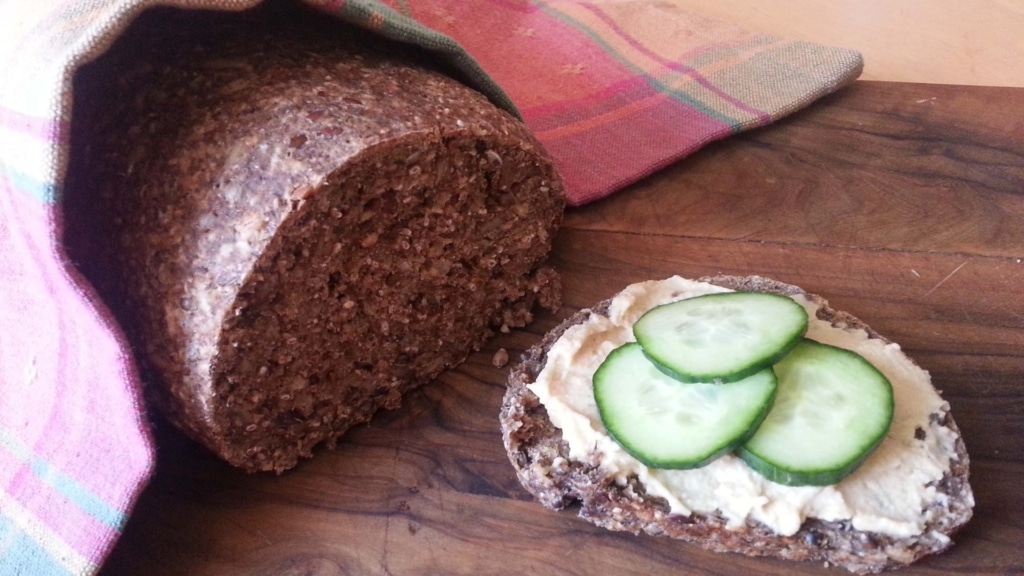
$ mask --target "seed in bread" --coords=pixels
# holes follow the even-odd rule
[[[889,342],[853,316],[831,309],[825,301],[796,287],[758,277],[717,277],[695,282],[678,278],[629,286],[615,298],[575,314],[524,354],[522,362],[512,369],[500,417],[506,450],[523,486],[550,510],[576,506],[581,517],[609,529],[668,536],[693,542],[713,551],[827,562],[857,573],[871,573],[902,566],[951,546],[951,536],[972,517],[973,497],[968,481],[969,459],[948,405],[932,387],[929,376]],[[887,436],[856,472],[832,487],[785,487],[765,480],[733,455],[726,455],[700,469],[664,471],[647,468],[625,453],[606,434],[586,392],[590,373],[610,351],[631,339],[630,324],[653,304],[726,289],[790,295],[809,310],[808,338],[853,349],[877,366],[893,384],[895,415]],[[566,381],[582,379],[582,388]]]
[[[82,68],[77,80],[71,163],[66,193],[68,250],[114,311],[139,357],[154,401],[173,422],[229,462],[249,470],[284,470],[380,409],[397,407],[403,394],[463,360],[497,328],[529,322],[533,305],[558,306],[558,276],[543,264],[563,209],[562,185],[551,161],[523,124],[479,94],[407,52],[289,3],[287,13],[216,14],[162,10],[144,16],[100,63]],[[169,29],[186,36],[161,39]]]

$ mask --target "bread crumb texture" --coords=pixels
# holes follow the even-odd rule
[[[463,360],[495,330],[529,323],[534,305],[557,308],[560,289],[557,273],[543,265],[563,211],[562,185],[549,158],[522,124],[475,92],[393,47],[352,29],[296,12],[285,27],[258,13],[195,16],[192,12],[161,11],[143,16],[102,60],[83,69],[76,79],[72,150],[65,201],[67,250],[116,315],[139,358],[149,395],[170,420],[229,462],[251,471],[288,469],[320,443],[332,444],[347,428],[368,420],[377,409],[398,407],[403,394]],[[161,38],[169,30],[189,32],[171,43]]]

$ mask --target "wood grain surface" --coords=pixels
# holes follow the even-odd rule
[[[721,142],[606,200],[568,213],[552,259],[565,278],[565,308],[558,314],[541,316],[529,329],[499,336],[466,363],[406,397],[403,406],[346,435],[340,444],[282,475],[247,475],[225,465],[158,423],[158,468],[102,575],[570,574],[843,574],[835,568],[704,552],[695,546],[664,539],[603,531],[565,513],[548,513],[518,485],[502,446],[497,420],[507,369],[492,366],[492,356],[502,347],[514,358],[570,313],[612,295],[630,282],[671,275],[760,274],[802,286],[857,316],[899,344],[934,376],[962,430],[972,459],[971,481],[977,501],[975,514],[950,551],[903,570],[901,574],[1024,574],[1024,289],[1024,89],[860,82],[775,125]]]

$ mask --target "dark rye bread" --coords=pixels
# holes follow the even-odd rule
[[[766,526],[750,519],[741,528],[727,528],[724,516],[695,513],[689,516],[670,515],[668,504],[661,498],[647,495],[642,484],[633,476],[625,485],[618,485],[597,466],[597,460],[582,462],[568,459],[568,448],[559,429],[552,424],[544,407],[526,385],[534,382],[545,366],[547,352],[569,327],[583,322],[592,315],[606,315],[610,300],[575,313],[523,354],[522,361],[511,370],[500,418],[505,447],[522,485],[546,507],[555,510],[577,506],[579,516],[597,525],[613,530],[672,537],[695,543],[708,550],[827,563],[862,575],[905,566],[924,556],[940,552],[953,544],[948,538],[934,536],[936,532],[950,537],[972,516],[973,499],[968,482],[969,459],[958,428],[949,413],[932,415],[938,424],[957,434],[955,449],[958,458],[936,489],[948,499],[936,498],[932,505],[942,510],[920,535],[903,539],[855,530],[848,521],[806,520],[798,532],[791,536],[780,536]],[[855,317],[830,308],[824,300],[787,284],[760,277],[716,276],[700,280],[735,290],[803,295],[821,306],[817,317],[838,326],[864,329],[871,338],[885,339]]]
[[[535,304],[558,307],[558,275],[543,265],[564,207],[561,183],[552,162],[521,122],[466,86],[434,70],[416,55],[290,4],[288,11],[215,14],[167,10],[145,15],[100,62],[83,69],[76,80],[72,154],[65,197],[67,250],[116,315],[138,357],[150,397],[172,422],[229,462],[251,471],[288,469],[320,443],[330,443],[381,408],[397,408],[403,394],[463,360],[498,328],[525,325]],[[184,35],[152,42],[170,29]]]

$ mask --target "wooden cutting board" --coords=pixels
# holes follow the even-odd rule
[[[339,445],[283,475],[248,475],[228,467],[163,425],[157,425],[158,467],[102,575],[560,574],[842,574],[835,568],[704,552],[696,546],[659,538],[607,532],[574,517],[573,512],[553,513],[542,508],[518,485],[502,446],[497,420],[507,370],[491,365],[500,347],[515,358],[571,312],[604,299],[631,282],[671,275],[760,274],[801,286],[860,318],[897,343],[934,376],[963,432],[972,460],[971,479],[977,502],[974,516],[948,553],[924,560],[902,574],[1019,574],[1024,572],[1024,204],[1024,89],[860,82],[775,125],[722,141],[606,200],[568,212],[552,260],[565,278],[564,310],[540,317],[528,330],[500,336],[460,367],[408,396],[401,407],[348,434]]]

